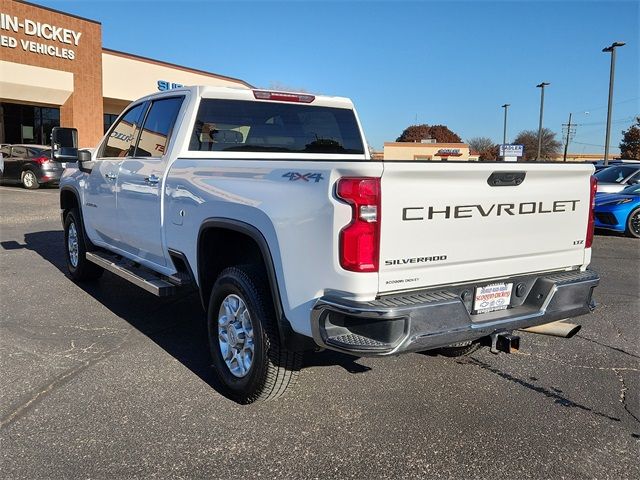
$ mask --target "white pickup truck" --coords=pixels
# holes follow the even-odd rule
[[[77,151],[74,129],[57,128],[53,135],[53,151],[58,160],[70,162],[61,181],[61,205],[69,276],[78,281],[96,279],[106,269],[156,295],[165,296],[186,289],[197,289],[207,316],[210,348],[216,375],[234,399],[244,403],[280,396],[298,373],[302,352],[323,347],[358,356],[388,355],[436,349],[451,355],[468,353],[484,343],[501,352],[517,347],[516,330],[585,314],[593,310],[592,292],[600,278],[590,269],[595,185],[590,164],[388,161],[371,160],[353,103],[345,98],[255,90],[202,87],[188,87],[151,95],[132,103],[112,126],[94,152]]]

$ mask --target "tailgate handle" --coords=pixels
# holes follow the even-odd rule
[[[490,176],[487,181],[488,184],[493,187],[504,186],[517,186],[524,182],[526,172],[493,172]]]

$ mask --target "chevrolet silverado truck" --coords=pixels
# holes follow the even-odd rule
[[[600,278],[589,268],[594,226],[593,205],[596,188],[591,164],[397,161],[372,160],[353,103],[345,98],[259,90],[191,86],[147,96],[126,107],[93,152],[77,150],[76,131],[59,127],[52,136],[54,156],[69,163],[61,180],[60,198],[68,274],[76,281],[94,280],[107,270],[159,297],[196,289],[206,313],[209,342],[215,374],[230,396],[242,403],[279,397],[298,375],[303,351],[329,349],[357,356],[382,356],[437,349],[448,355],[463,355],[485,344],[495,352],[517,348],[519,330],[589,313],[593,308],[592,293]]]

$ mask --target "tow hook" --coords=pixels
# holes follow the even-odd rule
[[[519,350],[520,342],[520,337],[506,332],[497,332],[490,335],[491,341],[491,347],[490,349],[491,353],[497,354],[500,352],[507,353],[511,353]]]

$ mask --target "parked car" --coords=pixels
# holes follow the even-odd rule
[[[596,172],[595,175],[598,181],[598,193],[615,193],[619,192],[629,185],[634,185],[640,182],[640,164],[623,164],[621,165],[614,165]]]
[[[2,179],[3,183],[21,183],[25,189],[37,189],[41,185],[49,184],[57,185],[64,170],[65,165],[53,159],[51,155],[51,151],[50,147],[39,145],[11,145],[0,148],[3,157],[4,165],[2,173]]]
[[[620,192],[615,194],[611,194],[601,193],[596,196],[595,205],[595,224],[596,228],[611,230],[623,233],[631,237],[640,238],[640,184],[636,184],[627,187]]]

